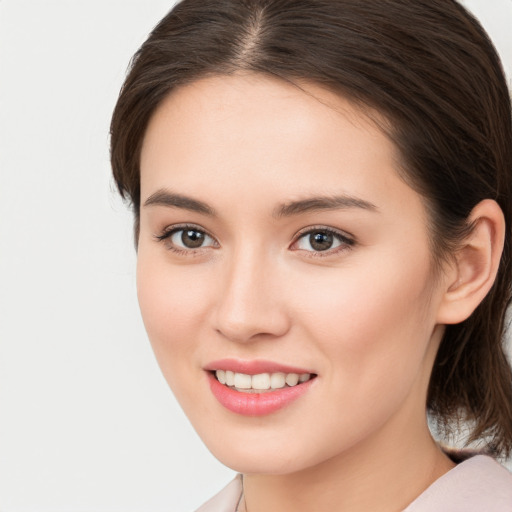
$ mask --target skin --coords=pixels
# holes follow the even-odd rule
[[[176,90],[159,107],[148,126],[141,155],[141,210],[137,276],[139,301],[145,325],[163,374],[201,438],[221,462],[243,473],[247,511],[283,511],[288,510],[399,511],[454,465],[433,441],[427,427],[425,407],[428,382],[445,323],[462,320],[476,305],[461,306],[460,278],[475,277],[474,268],[486,267],[471,250],[467,265],[450,265],[434,280],[426,212],[422,198],[398,176],[395,145],[361,112],[347,100],[310,84],[303,84],[303,90],[281,81],[257,75],[238,74],[228,77],[210,77]],[[205,365],[223,358],[267,360],[308,369],[318,375],[309,391],[287,407],[264,417],[243,417],[225,409],[210,392]],[[313,197],[350,197],[346,205],[275,214],[282,206]],[[186,223],[207,234],[203,246],[193,249],[180,246],[181,234],[158,239]],[[339,233],[332,250],[313,251],[304,232],[313,227],[321,233],[326,227]],[[190,201],[172,205],[148,199],[171,192],[208,205],[201,211]],[[493,222],[482,225],[483,239],[493,233]],[[476,287],[483,297],[489,278]]]

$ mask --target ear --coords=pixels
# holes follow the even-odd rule
[[[486,199],[479,203],[472,211],[467,222],[474,227],[461,246],[454,255],[454,262],[445,270],[445,289],[438,313],[438,324],[457,324],[468,318],[482,301],[492,287],[496,277],[504,244],[505,230],[505,222],[502,210],[494,200]]]

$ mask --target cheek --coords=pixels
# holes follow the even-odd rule
[[[203,328],[207,308],[204,303],[208,294],[206,287],[208,282],[197,268],[172,266],[161,256],[154,256],[140,247],[137,265],[137,293],[143,321],[157,359],[166,378],[171,379],[179,374],[181,378],[191,366],[197,363],[195,355],[197,347],[198,332]]]
[[[359,272],[354,268],[348,273],[331,282],[328,293],[321,293],[318,286],[310,288],[314,291],[302,309],[304,328],[308,329],[307,338],[314,341],[324,356],[323,377],[327,387],[325,404],[315,414],[323,416],[330,433],[330,442],[322,445],[323,455],[327,456],[333,445],[342,447],[354,444],[401,411],[415,411],[423,418],[424,396],[430,372],[430,361],[427,353],[434,323],[429,320],[428,266],[421,268],[403,268],[403,275],[397,276],[392,274],[389,267],[380,266],[378,270]]]
[[[309,335],[329,357],[333,379],[350,380],[352,392],[358,385],[363,389],[371,385],[380,396],[380,379],[391,385],[395,379],[412,379],[422,362],[434,325],[433,316],[430,311],[430,281],[428,253],[416,256],[415,262],[381,258],[377,264],[355,266],[339,271],[337,276],[329,275],[329,280],[323,284],[318,280],[308,288],[312,291],[301,306],[304,325]]]

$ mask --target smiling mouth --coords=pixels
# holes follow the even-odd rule
[[[263,373],[252,375],[219,369],[212,372],[218,382],[234,390],[244,393],[266,393],[288,388],[292,388],[309,381],[315,377],[315,374],[307,373],[285,373],[281,372],[267,373]]]
[[[308,373],[303,369],[297,368],[265,361],[245,361],[225,360],[210,363],[206,368],[211,391],[220,404],[230,411],[247,417],[268,415],[287,407],[315,387],[318,375],[314,373]]]

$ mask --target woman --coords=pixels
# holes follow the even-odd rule
[[[197,432],[217,459],[242,474],[200,511],[335,511],[512,510],[512,476],[488,456],[508,456],[512,447],[512,374],[503,349],[505,315],[511,292],[512,144],[510,99],[500,62],[482,27],[453,0],[183,0],[161,21],[135,56],[112,119],[112,164],[119,191],[133,204],[138,255],[138,295],[144,322],[162,371]],[[427,411],[445,443],[459,427],[469,430],[468,442],[479,442],[480,455],[452,451],[432,439],[427,422]]]

